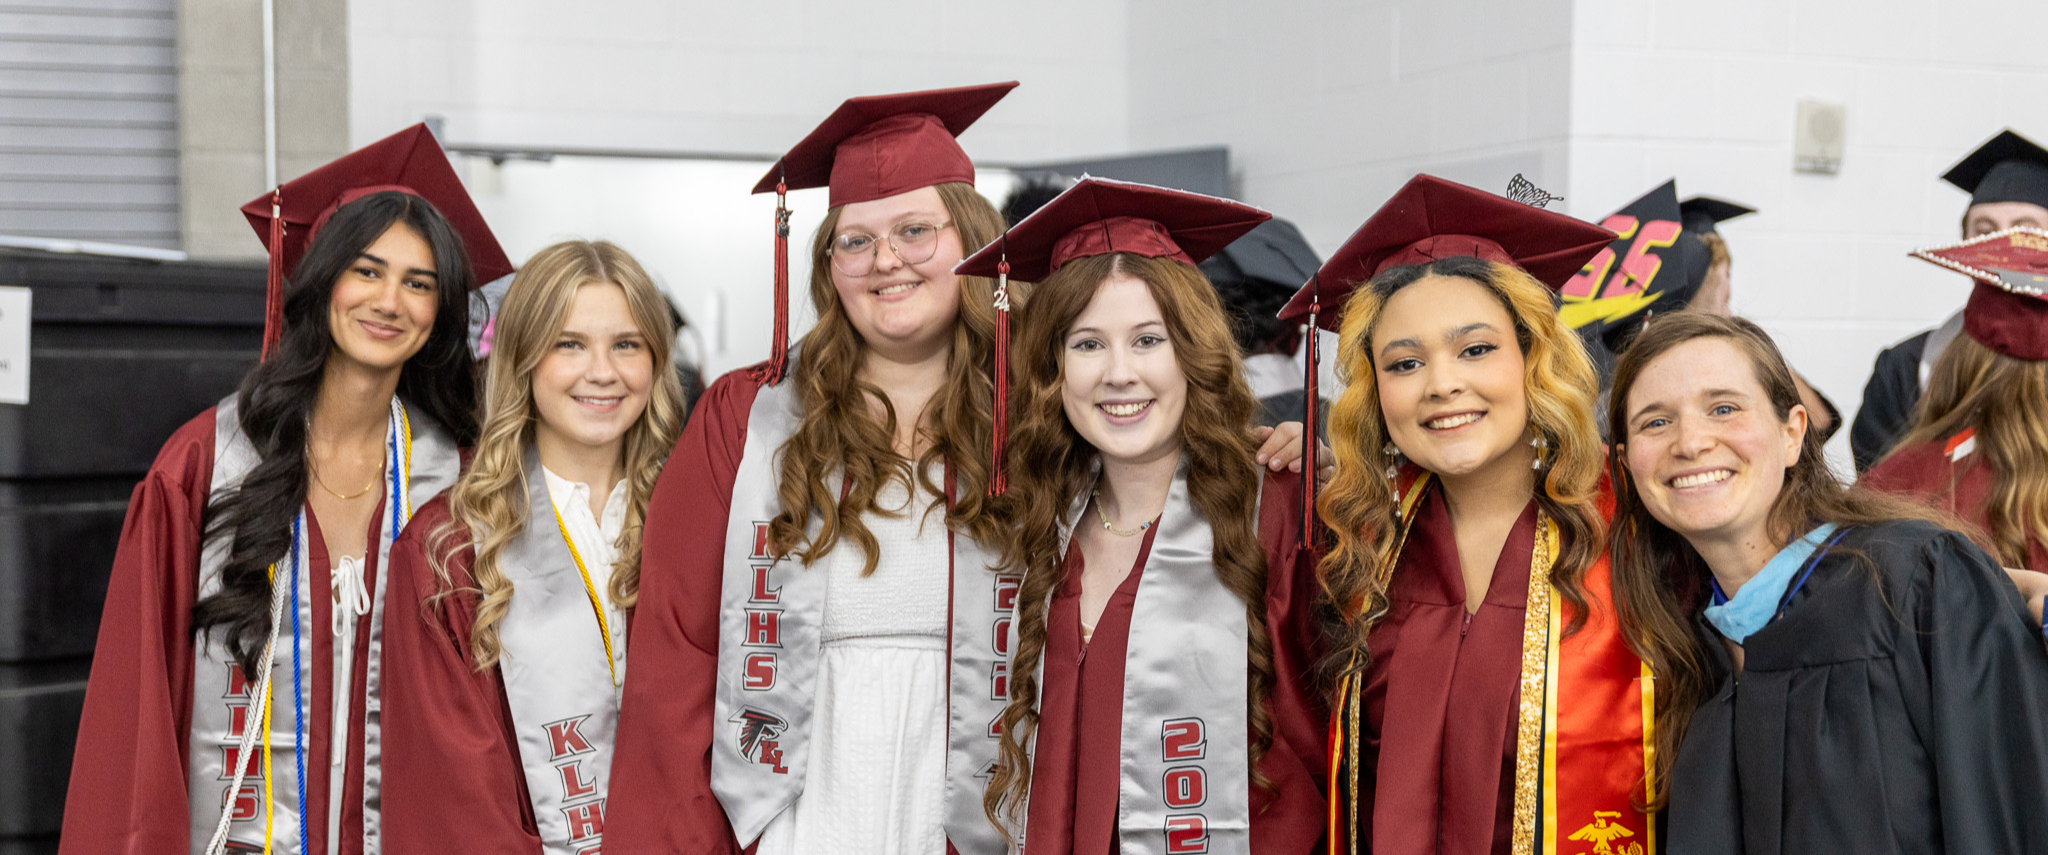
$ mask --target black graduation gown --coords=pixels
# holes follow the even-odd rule
[[[1919,367],[1926,346],[1934,330],[1926,330],[1879,352],[1851,429],[1850,441],[1856,470],[1860,474],[1876,463],[1913,422],[1921,394]]]
[[[2048,692],[2048,649],[2016,590],[1996,562],[1960,535],[1921,522],[1897,521],[1850,530],[1819,563],[1783,615],[1747,639],[1744,672],[1735,677],[1719,635],[1702,619],[1697,623],[1719,673],[1718,690],[1695,712],[1672,773],[1668,836],[1669,855],[1802,855],[1806,853],[2048,853]]]

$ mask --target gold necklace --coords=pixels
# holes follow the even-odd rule
[[[1127,531],[1116,528],[1109,518],[1100,499],[1099,486],[1093,490],[1091,495],[1097,508],[1099,517],[1104,529],[1115,535],[1124,536],[1137,536],[1150,528],[1154,521],[1149,520],[1143,523],[1134,530]]]
[[[309,444],[306,450],[307,456],[307,467],[314,477],[317,484],[325,491],[338,499],[346,501],[361,497],[376,487],[380,479],[375,478],[363,489],[352,495],[344,495],[334,490],[325,483],[318,470],[312,463],[313,455]]]

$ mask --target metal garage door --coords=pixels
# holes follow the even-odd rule
[[[0,0],[0,234],[83,239],[178,249],[178,155],[174,0],[45,0],[25,3]]]

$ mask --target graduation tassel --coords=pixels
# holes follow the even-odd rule
[[[773,337],[771,341],[771,355],[768,363],[766,383],[771,386],[779,383],[786,370],[788,343],[787,327],[789,266],[788,257],[789,218],[791,213],[786,204],[786,183],[779,179],[776,186],[777,206],[775,221],[775,242],[774,295],[775,307]]]
[[[1319,351],[1318,345],[1319,277],[1311,276],[1312,300],[1307,321],[1305,352],[1304,387],[1305,410],[1303,424],[1303,517],[1299,534],[1299,546],[1305,549],[1312,547],[1315,537],[1318,466],[1317,458]]]
[[[998,282],[994,293],[995,323],[995,345],[993,379],[994,390],[992,444],[992,468],[988,493],[990,497],[1002,496],[1007,487],[1004,466],[1009,376],[1010,304],[1007,289],[1008,264],[1006,258],[1006,238],[1005,234],[1004,257],[998,264]]]
[[[269,245],[270,252],[267,268],[265,316],[264,332],[260,359],[266,359],[280,340],[284,318],[282,290],[283,286],[284,238],[285,228],[281,210],[281,186],[274,189],[271,210]]]

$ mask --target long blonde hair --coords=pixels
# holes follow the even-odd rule
[[[1274,682],[1271,640],[1265,613],[1267,569],[1256,516],[1263,479],[1252,431],[1260,407],[1245,380],[1230,323],[1214,287],[1198,269],[1183,262],[1112,252],[1072,261],[1037,285],[1029,311],[1023,312],[1013,347],[1015,380],[1010,396],[1013,437],[1008,447],[1009,490],[998,505],[1013,524],[1003,542],[1005,564],[1022,572],[1009,702],[1000,720],[999,762],[984,791],[984,811],[1001,829],[1017,818],[1029,793],[1032,761],[1024,746],[1037,726],[1039,693],[1036,677],[1046,643],[1048,603],[1061,575],[1060,517],[1086,484],[1097,453],[1069,422],[1062,403],[1064,378],[1060,343],[1107,279],[1120,275],[1142,280],[1161,309],[1177,361],[1187,380],[1187,400],[1179,428],[1191,504],[1210,524],[1214,538],[1213,564],[1223,585],[1243,601],[1247,617],[1249,746],[1255,785],[1270,786],[1257,772],[1257,762],[1272,742],[1272,723],[1264,704]]]
[[[860,518],[868,512],[887,513],[875,505],[878,492],[892,479],[909,486],[912,478],[944,503],[945,490],[930,480],[930,463],[945,461],[960,499],[949,508],[947,520],[984,543],[996,543],[1003,528],[987,510],[986,491],[990,470],[992,379],[995,322],[992,279],[959,276],[959,316],[954,325],[946,381],[922,413],[896,413],[882,390],[858,377],[866,345],[845,313],[832,280],[829,250],[842,208],[830,209],[812,242],[810,294],[819,321],[802,340],[802,353],[790,378],[801,402],[802,422],[779,451],[778,490],[781,512],[770,522],[770,550],[779,557],[795,553],[807,565],[831,551],[841,538],[850,538],[865,554],[864,576],[879,566],[879,544]],[[970,185],[958,182],[935,185],[965,251],[977,249],[1002,234],[1003,220],[992,204]],[[897,418],[925,418],[918,430],[933,440],[914,465],[894,450]],[[815,512],[824,522],[815,540],[807,537],[806,526]],[[846,490],[842,496],[828,487],[828,475],[842,473]],[[886,417],[878,420],[870,410],[870,401],[879,401]]]
[[[636,600],[644,513],[657,478],[685,417],[682,392],[672,361],[673,328],[667,304],[649,276],[631,255],[610,242],[573,240],[553,244],[537,252],[516,274],[495,321],[494,349],[486,371],[481,436],[471,465],[450,491],[451,520],[433,535],[429,552],[445,593],[454,590],[448,565],[454,545],[465,535],[475,554],[470,571],[480,596],[470,646],[476,669],[496,664],[502,648],[498,633],[514,592],[498,564],[503,552],[523,530],[530,513],[528,478],[544,477],[523,468],[537,419],[532,390],[533,374],[566,323],[578,289],[585,285],[616,285],[623,290],[630,311],[654,358],[654,383],[646,409],[624,435],[621,464],[628,484],[625,518],[608,594],[620,608],[631,608]]]
[[[2022,360],[1999,354],[1966,335],[1953,340],[1933,367],[1913,428],[1893,447],[1898,449],[1946,439],[1974,427],[1977,450],[1991,470],[1991,485],[1983,510],[1989,539],[2005,566],[2027,567],[2030,542],[2048,544],[2048,415],[2042,403],[2048,400],[2048,362]],[[1970,515],[1979,509],[1956,507],[1957,514]]]
[[[1604,521],[1595,501],[1605,454],[1592,417],[1598,382],[1580,338],[1558,319],[1550,289],[1519,268],[1470,257],[1455,257],[1425,264],[1391,268],[1359,287],[1345,304],[1339,346],[1339,373],[1349,383],[1331,410],[1329,436],[1337,467],[1318,504],[1318,515],[1333,534],[1333,545],[1319,566],[1325,592],[1340,621],[1325,670],[1337,677],[1362,669],[1370,662],[1367,636],[1389,609],[1388,591],[1399,541],[1394,491],[1385,474],[1388,433],[1382,414],[1371,350],[1372,333],[1389,299],[1400,289],[1430,275],[1464,278],[1486,288],[1513,317],[1516,339],[1524,357],[1529,429],[1552,449],[1534,500],[1561,528],[1561,553],[1552,566],[1551,579],[1567,602],[1570,630],[1582,624],[1587,606],[1581,579],[1604,549]]]

